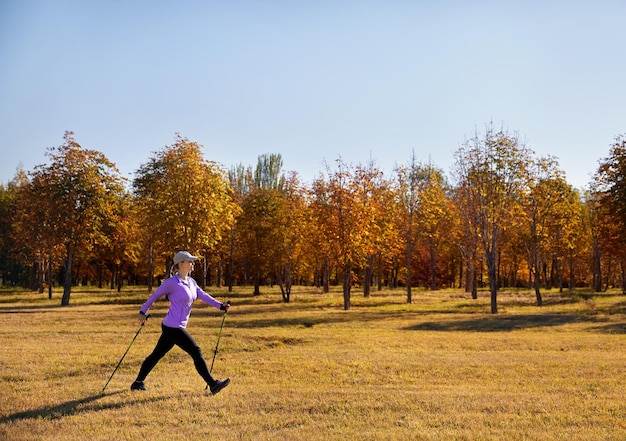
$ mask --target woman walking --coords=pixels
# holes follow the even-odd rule
[[[198,258],[185,251],[180,251],[173,257],[174,269],[176,273],[161,284],[140,308],[139,319],[140,326],[146,323],[148,311],[155,301],[167,295],[170,302],[169,310],[162,322],[162,333],[153,351],[144,361],[136,379],[131,386],[131,390],[146,390],[144,380],[159,361],[165,355],[176,345],[186,352],[192,357],[196,370],[206,382],[212,394],[216,394],[230,383],[230,378],[221,381],[214,379],[208,369],[207,364],[198,345],[186,329],[193,302],[197,299],[226,312],[230,307],[229,303],[222,303],[203,291],[189,274],[193,271],[194,263]]]

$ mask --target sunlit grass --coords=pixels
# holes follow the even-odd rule
[[[626,298],[616,292],[589,296],[544,292],[544,307],[537,308],[531,291],[505,291],[499,294],[501,314],[490,315],[489,294],[482,292],[476,301],[461,291],[414,291],[414,304],[408,305],[403,290],[375,292],[368,299],[355,289],[350,310],[344,312],[342,295],[337,289],[326,295],[312,288],[295,288],[291,303],[283,304],[277,288],[264,287],[262,296],[252,297],[249,287],[229,294],[225,289],[209,289],[217,298],[233,300],[233,307],[226,318],[214,371],[216,378],[232,377],[232,384],[216,397],[207,394],[189,356],[175,348],[145,380],[149,390],[142,394],[128,390],[144,357],[151,351],[160,333],[159,323],[167,308],[165,301],[154,306],[153,317],[137,339],[104,394],[99,393],[137,330],[136,312],[148,294],[145,287],[129,290],[74,289],[70,307],[60,308],[60,291],[49,301],[46,294],[0,290],[0,311],[2,315],[0,358],[0,440],[111,440],[148,438],[152,440],[199,439],[242,440],[622,440],[626,431],[626,382],[625,378]],[[220,312],[198,302],[193,311],[189,329],[202,348],[210,365],[222,317]]]

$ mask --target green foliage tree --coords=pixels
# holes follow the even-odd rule
[[[240,164],[231,168],[228,175],[230,184],[233,191],[234,202],[241,208],[245,198],[250,192],[254,184],[253,179],[253,171],[251,166],[246,166]],[[232,292],[235,279],[235,261],[245,262],[246,257],[242,246],[236,246],[240,242],[239,237],[238,225],[240,221],[241,213],[240,209],[239,215],[234,218],[232,223],[228,240],[228,248],[227,252],[228,258],[227,281],[229,292]],[[243,279],[247,279],[245,269]],[[246,269],[248,265],[243,265]]]

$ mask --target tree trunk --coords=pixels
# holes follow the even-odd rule
[[[363,293],[365,298],[370,297],[371,287],[373,283],[373,274],[374,270],[373,268],[375,259],[375,255],[370,255],[368,259],[368,263],[365,269],[364,275],[363,286]]]
[[[290,263],[286,262],[283,268],[277,266],[276,273],[276,278],[277,278],[284,304],[285,303],[289,303],[292,284],[291,279]]]
[[[227,276],[228,292],[233,292],[234,262],[235,238],[235,230],[231,228],[230,244],[229,251],[228,265]]]
[[[221,258],[218,262],[217,266],[216,283],[216,287],[219,288],[221,287],[222,271],[222,261]]]
[[[70,244],[66,244],[66,268],[64,283],[64,289],[62,299],[61,306],[65,306],[69,305],[71,291],[72,275],[72,269],[73,253],[72,248]]]
[[[350,293],[352,282],[351,266],[348,264],[344,264],[343,271],[343,290],[344,306],[344,310],[349,310],[351,305],[350,304]]]
[[[154,262],[153,249],[153,245],[154,244],[150,243],[148,251],[148,277],[147,284],[148,292],[152,291],[154,275]]]
[[[322,278],[323,282],[323,291],[324,293],[328,293],[330,288],[329,289],[330,281],[330,260],[328,257],[324,259]]]
[[[429,241],[430,263],[430,289],[433,291],[437,289],[436,284],[436,254],[434,245],[432,239]]]
[[[209,273],[208,264],[206,258],[204,258],[200,260],[201,265],[200,272],[201,270],[200,280],[200,286],[203,290],[206,288],[207,280],[206,282],[208,271]]]
[[[44,292],[45,270],[45,260],[43,256],[43,254],[39,259],[37,276],[38,280],[37,282],[38,288],[38,292],[41,294],[45,293]]]
[[[377,285],[378,291],[381,291],[383,282],[382,281],[382,257],[380,252],[378,253],[377,264],[378,262],[377,269]]]
[[[104,265],[102,262],[98,262],[98,281],[97,285],[99,289],[103,288],[104,269]],[[113,287],[113,276],[111,279],[111,290]]]
[[[533,284],[537,302],[537,306],[542,306],[542,297],[540,288],[539,269],[539,256],[538,245],[535,241],[532,246],[533,248],[532,254],[533,264],[532,263],[533,269]]]
[[[536,297],[537,302],[537,306],[541,306],[543,305],[542,300],[542,296],[540,286],[540,281],[537,273],[535,271],[534,276],[534,289]]]
[[[291,267],[290,263],[286,263],[285,274],[285,284],[286,298],[286,302],[290,302],[290,297],[292,286],[293,281],[292,278]]]
[[[257,269],[254,273],[254,290],[253,294],[254,296],[258,296],[261,294],[260,291],[260,270]]]
[[[491,312],[493,315],[498,313],[497,299],[498,287],[497,273],[496,262],[496,257],[495,252],[491,251],[491,252],[486,253],[487,266],[490,290]]]
[[[623,259],[620,260],[621,278],[621,283],[622,295],[626,294],[626,269],[625,264]]]
[[[569,256],[568,261],[569,259],[568,265],[569,263],[569,292],[571,293],[574,291],[575,287],[574,263],[573,251],[570,250]]]
[[[116,265],[116,276],[117,292],[120,293],[123,285],[123,276],[122,272],[121,265]]]
[[[406,284],[407,290],[407,303],[410,304],[412,303],[412,287],[411,289],[412,281],[412,270],[411,272],[412,264],[412,247],[410,233],[407,236],[406,260],[407,276]]]
[[[52,289],[53,285],[52,276],[52,252],[50,249],[48,252],[48,260],[46,269],[48,276],[47,275],[48,281],[48,297],[50,301],[52,298]]]

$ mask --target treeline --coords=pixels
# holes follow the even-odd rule
[[[538,305],[542,304],[541,289],[589,287],[598,292],[614,286],[626,287],[626,135],[617,136],[608,157],[601,161],[589,189],[582,192],[569,185],[555,157],[539,157],[515,135],[488,125],[483,133],[477,132],[457,149],[450,177],[437,167],[411,157],[386,177],[374,163],[354,166],[338,159],[309,184],[301,183],[296,172],[284,173],[280,154],[261,154],[255,166],[237,165],[228,170],[203,156],[203,147],[177,134],[174,144],[157,151],[136,170],[133,181],[125,180],[103,153],[79,146],[72,132],[65,132],[63,145],[46,150],[48,161],[28,172],[20,169],[8,184],[0,186],[0,269],[3,285],[23,286],[52,296],[52,285],[63,285],[62,305],[69,304],[72,285],[91,285],[120,290],[125,285],[148,285],[148,290],[168,275],[175,250],[186,249],[203,256],[194,276],[202,286],[248,285],[258,295],[265,284],[279,285],[285,302],[289,301],[293,284],[314,285],[327,292],[331,284],[343,286],[344,309],[349,309],[351,294],[357,286],[364,296],[383,287],[406,289],[407,302],[413,302],[412,287],[459,287],[476,299],[478,287],[489,286],[492,313],[498,312],[497,293],[503,287],[532,287]]]

